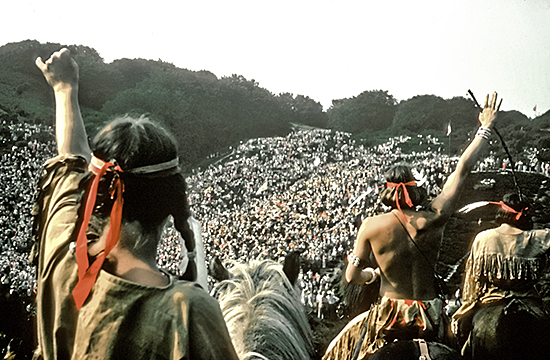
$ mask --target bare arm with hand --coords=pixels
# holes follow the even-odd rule
[[[46,80],[54,91],[56,106],[56,134],[58,150],[59,154],[74,155],[79,155],[90,161],[91,153],[78,101],[78,93],[79,71],[78,66],[75,61],[71,58],[69,49],[64,48],[57,52],[53,53],[49,59],[44,63],[39,56],[36,60],[36,65],[42,72]]]
[[[489,101],[489,95],[486,96],[484,106],[479,116],[480,130],[466,149],[460,158],[455,171],[451,174],[444,186],[441,194],[436,198],[432,204],[432,210],[440,216],[438,217],[448,218],[455,209],[460,193],[464,185],[467,176],[477,162],[480,154],[488,144],[486,137],[490,134],[490,129],[497,118],[497,114],[503,99],[500,99],[497,104],[497,93],[494,92]]]

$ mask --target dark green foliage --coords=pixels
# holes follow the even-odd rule
[[[227,112],[226,116],[231,119],[230,125],[237,128],[241,138],[252,138],[251,133],[258,133],[260,137],[280,135],[287,134],[290,130],[289,119],[284,109],[280,106],[280,102],[268,91],[260,87],[258,83],[254,80],[247,80],[238,74],[231,77],[222,78],[221,83],[223,86],[220,90],[224,92],[222,97],[223,101],[222,106]]]
[[[533,125],[540,129],[545,129],[546,131],[550,131],[550,110],[547,111],[547,112],[536,118],[532,120]]]
[[[38,118],[46,118],[49,122],[51,113],[37,105],[48,99],[53,99],[52,95],[44,81],[39,77],[40,71],[35,67],[34,63],[37,56],[42,56],[40,43],[28,40],[18,43],[10,43],[0,47],[0,62],[3,64],[0,67],[0,103],[5,110],[11,114],[17,114],[33,122]],[[47,47],[47,44],[41,46]]]
[[[121,75],[119,86],[120,89],[126,89],[135,87],[140,82],[155,75],[157,73],[164,73],[176,70],[183,72],[191,73],[193,72],[183,69],[178,69],[172,64],[161,61],[157,61],[141,59],[129,59],[125,58],[123,59],[115,60],[109,65]]]
[[[433,95],[421,95],[399,102],[387,91],[379,90],[364,91],[356,97],[334,100],[327,112],[323,111],[321,104],[304,95],[282,93],[277,96],[259,86],[259,82],[236,75],[219,79],[209,71],[194,71],[178,68],[168,62],[139,59],[119,59],[107,65],[95,50],[87,46],[67,46],[80,67],[80,82],[79,97],[86,127],[91,137],[113,117],[126,114],[137,116],[144,114],[166,126],[175,136],[179,143],[181,156],[185,166],[195,166],[215,151],[225,151],[229,146],[250,138],[284,135],[289,132],[292,124],[328,128],[351,133],[366,146],[376,145],[394,136],[403,135],[429,134],[440,139],[446,153],[458,154],[476,130],[478,111],[470,99],[459,97],[446,99]],[[40,56],[45,60],[64,45],[29,40],[0,46],[0,120],[11,121],[54,124],[53,93],[34,64],[36,57]],[[501,113],[498,128],[515,159],[525,157],[524,150],[537,144],[540,139],[550,136],[550,111],[532,120],[515,110]],[[497,140],[493,145],[494,154],[501,158],[505,155]],[[541,160],[548,158],[549,151],[536,154]],[[449,137],[446,132],[450,122],[452,131]],[[420,150],[416,145],[411,150]]]
[[[341,131],[357,134],[366,130],[375,131],[386,130],[391,126],[394,115],[397,110],[396,101],[387,91],[376,90],[366,91],[355,97],[348,99],[333,100],[332,106],[328,109],[328,123],[330,128]]]
[[[75,59],[79,65],[80,71],[80,78],[79,95],[81,107],[90,109],[100,111],[105,102],[113,99],[119,91],[123,90],[120,84],[122,83],[122,74],[116,69],[105,63],[99,58],[77,55]]]
[[[448,117],[446,115],[447,105],[444,99],[433,95],[420,95],[401,102],[393,120],[392,129],[394,133],[405,134],[416,133],[419,129],[438,130],[446,129]]]
[[[362,145],[366,147],[371,147],[385,142],[393,136],[388,130],[380,131],[366,130],[352,137],[354,140],[359,141]]]
[[[122,91],[112,100],[105,103],[102,109],[104,113],[113,116],[129,113],[133,115],[148,114],[168,128],[179,141],[180,155],[185,165],[195,165],[213,151],[226,147],[242,139],[257,137],[283,135],[290,131],[288,119],[271,93],[259,87],[254,80],[249,81],[239,75],[219,80],[211,74],[206,72],[195,73],[174,68],[168,68],[160,71],[153,71],[133,87]]]
[[[302,124],[317,127],[326,128],[328,120],[327,114],[323,110],[322,105],[307,96],[299,95],[295,96],[289,93],[282,93],[277,96],[281,102],[281,106],[289,118],[291,123]]]
[[[26,121],[53,124],[53,114],[51,110],[53,102],[53,92],[44,80],[42,75],[35,65],[35,60],[39,55],[45,61],[53,52],[59,50],[63,45],[50,43],[42,44],[36,41],[27,40],[22,42],[6,44],[0,48],[0,60],[3,64],[0,68],[0,104],[14,112],[23,112]],[[81,68],[81,78],[80,97],[82,106],[97,109],[99,103],[106,100],[108,96],[113,96],[116,89],[112,87],[112,83],[117,78],[106,70],[106,66],[100,56],[95,50],[85,46],[72,46],[68,47]]]
[[[109,121],[110,117],[103,112],[90,109],[86,108],[81,109],[82,115],[85,120],[85,125],[87,133],[90,139],[93,139],[98,132],[103,128],[105,124]]]
[[[324,114],[321,105],[302,95],[295,97],[295,114],[291,114],[280,99],[263,88],[254,80],[248,80],[238,75],[221,79],[206,70],[196,72],[178,68],[167,62],[138,59],[121,59],[107,65],[95,50],[84,46],[68,46],[80,69],[79,99],[86,127],[91,137],[112,118],[126,114],[137,116],[145,114],[169,128],[180,144],[180,155],[185,165],[194,166],[210,153],[244,139],[259,137],[284,135],[290,131],[290,120],[314,125],[323,125]],[[40,56],[44,60],[64,45],[58,44],[42,44],[31,40],[0,46],[0,60],[4,64],[0,71],[0,116],[9,121],[39,122],[53,125],[54,115],[54,104],[53,93],[34,64],[36,57]]]

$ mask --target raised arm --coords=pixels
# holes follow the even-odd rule
[[[436,197],[432,204],[432,210],[437,214],[440,219],[450,217],[455,209],[460,193],[464,186],[467,176],[473,168],[477,161],[481,152],[487,147],[488,140],[484,136],[488,136],[491,128],[497,117],[497,113],[503,100],[501,99],[497,102],[497,94],[495,91],[489,101],[489,95],[486,96],[484,106],[479,116],[480,129],[470,144],[466,149],[460,158],[455,170],[450,176],[446,182],[440,195]]]
[[[75,155],[79,155],[90,161],[91,153],[78,101],[78,91],[79,71],[78,66],[75,61],[71,58],[69,50],[65,48],[57,52],[53,53],[49,59],[44,63],[39,56],[36,60],[36,65],[42,72],[48,83],[54,91],[56,106],[56,131],[57,145],[59,154]]]

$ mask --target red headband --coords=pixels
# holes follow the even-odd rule
[[[118,174],[115,174],[110,189],[110,193],[111,199],[116,198],[112,208],[110,217],[111,219],[110,228],[106,239],[105,250],[99,254],[93,263],[89,265],[88,258],[86,233],[92,213],[95,205],[99,182],[110,168],[116,172],[123,172],[120,167],[111,162],[105,162],[93,156],[88,169],[95,175],[84,204],[85,208],[83,221],[78,234],[75,251],[78,268],[79,280],[72,293],[75,300],[77,310],[81,308],[88,296],[94,284],[105,259],[118,242],[120,232],[123,202],[122,194],[124,191],[124,186]]]
[[[400,206],[398,191],[400,186],[401,188],[402,186],[405,199],[405,203],[410,207],[414,206],[410,197],[407,189],[406,186],[416,186],[416,182],[414,181],[410,181],[405,183],[400,182],[400,183],[387,182],[386,184],[386,188],[391,188],[396,187],[395,194],[395,200],[397,207],[402,214],[405,219],[407,219],[406,218]]]
[[[515,218],[516,221],[520,219],[520,218],[523,213],[523,211],[527,211],[528,209],[528,207],[527,206],[524,210],[520,211],[519,212],[507,205],[502,201],[498,202],[488,202],[491,204],[497,205],[501,207],[504,211],[509,212],[515,214],[517,214]]]

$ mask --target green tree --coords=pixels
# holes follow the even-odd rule
[[[277,96],[281,103],[282,111],[289,117],[289,122],[307,125],[317,127],[326,128],[328,119],[326,114],[323,110],[322,105],[307,96],[301,95],[294,95],[290,93],[282,93]]]
[[[446,101],[446,109],[440,120],[440,125],[437,133],[439,137],[450,136],[449,142],[445,141],[447,148],[449,144],[452,148],[447,150],[451,154],[456,154],[460,152],[469,139],[473,135],[477,128],[479,111],[472,100],[464,97],[455,97]],[[447,127],[451,126],[451,133],[447,136]]]
[[[105,103],[101,110],[110,116],[128,113],[133,115],[148,114],[166,126],[176,137],[180,145],[180,156],[185,165],[195,165],[210,153],[244,139],[287,134],[290,128],[288,120],[277,99],[268,91],[260,87],[256,81],[237,75],[219,80],[207,72],[192,72],[175,68],[151,72],[133,87],[118,93],[114,99]]]
[[[231,126],[235,126],[244,138],[272,136],[287,134],[290,128],[288,113],[285,109],[281,107],[280,101],[269,91],[259,86],[259,83],[254,80],[248,80],[241,75],[234,75],[230,77],[225,77],[221,79],[222,85],[226,85],[224,98],[230,101],[226,105],[234,122]]]
[[[423,130],[440,130],[446,127],[448,123],[446,120],[446,112],[447,108],[445,100],[440,97],[433,95],[420,95],[399,103],[398,109],[393,120],[392,131],[399,134],[413,134],[418,133]]]
[[[391,126],[394,115],[397,109],[395,98],[386,91],[378,90],[365,91],[357,96],[349,99],[344,99],[334,100],[331,107],[327,110],[328,120],[328,126],[333,129],[341,131],[350,132],[355,134],[360,133],[366,130],[378,131],[387,129]]]
[[[106,102],[113,99],[119,91],[125,89],[121,86],[122,80],[122,74],[113,66],[104,63],[103,59],[97,56],[91,56],[87,54],[79,54],[74,57],[79,65],[80,71],[80,79],[79,94],[81,106],[89,108],[94,110],[99,111]]]
[[[548,110],[548,111],[534,119],[533,120],[532,122],[535,127],[539,129],[549,129],[550,131],[550,110]]]

